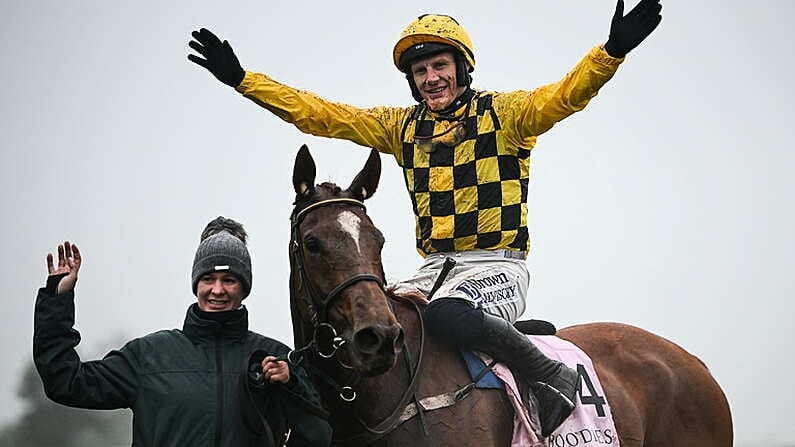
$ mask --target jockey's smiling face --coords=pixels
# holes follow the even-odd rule
[[[242,283],[238,277],[233,274],[226,272],[212,272],[201,277],[197,285],[197,293],[198,305],[200,309],[206,312],[217,312],[238,309],[241,305],[243,298],[243,288]]]
[[[466,90],[466,86],[458,86],[456,78],[456,65],[454,55],[449,52],[444,52],[429,57],[416,60],[410,64],[410,69],[414,82],[422,97],[430,109],[434,111],[442,110],[449,106],[459,96]]]

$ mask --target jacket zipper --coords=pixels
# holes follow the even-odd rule
[[[223,384],[223,359],[221,349],[222,345],[221,340],[221,335],[217,334],[215,341],[216,373],[217,390],[216,405],[216,420],[215,441],[214,445],[217,447],[221,447],[223,420],[223,399],[224,395]]]

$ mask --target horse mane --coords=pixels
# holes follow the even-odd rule
[[[297,194],[293,204],[294,206],[293,213],[310,204],[314,201],[321,200],[325,198],[334,198],[340,196],[343,189],[333,182],[324,182],[315,186],[315,188],[307,190],[302,194]]]
[[[422,309],[426,306],[428,302],[424,294],[418,291],[404,291],[400,293],[395,293],[394,287],[386,287],[385,293],[389,299],[397,301],[411,301],[416,302]]]
[[[322,188],[327,190],[331,193],[334,194],[338,194],[341,192],[341,188],[336,184],[332,182],[324,182],[322,183],[317,185],[318,188]]]

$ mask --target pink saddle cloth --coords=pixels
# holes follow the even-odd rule
[[[620,446],[611,411],[604,392],[590,358],[574,344],[554,336],[528,336],[539,349],[551,358],[562,362],[580,373],[580,390],[577,395],[575,411],[546,439],[541,438],[537,420],[530,416],[530,411],[525,407],[512,373],[504,364],[498,363],[493,368],[494,374],[505,383],[508,396],[514,408],[514,423],[512,447],[565,447]]]

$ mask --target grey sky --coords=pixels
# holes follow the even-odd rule
[[[12,421],[22,408],[14,394],[18,378],[30,358],[34,295],[45,279],[44,255],[65,239],[77,242],[86,256],[77,291],[77,327],[83,335],[82,354],[98,354],[118,346],[118,340],[181,325],[186,306],[194,300],[189,287],[190,264],[203,224],[220,214],[242,220],[249,232],[254,271],[253,292],[248,301],[253,329],[291,343],[287,297],[288,216],[292,199],[290,176],[296,149],[307,142],[318,164],[318,181],[331,180],[347,186],[369,153],[351,143],[307,136],[246,100],[186,59],[190,31],[204,25],[231,42],[243,66],[331,99],[361,106],[406,105],[412,101],[405,81],[391,64],[391,49],[402,27],[422,12],[453,14],[469,30],[477,50],[476,87],[497,90],[530,89],[559,79],[593,46],[605,41],[615,1],[537,1],[484,3],[467,0],[428,2],[264,2],[134,2],[30,0],[0,3],[3,61],[0,73],[0,182],[3,216],[0,230],[6,237],[0,272],[6,291],[0,335],[5,342],[0,370],[0,425]],[[705,361],[725,390],[732,406],[737,444],[787,442],[795,437],[790,406],[795,397],[789,374],[795,365],[791,354],[795,252],[793,123],[793,2],[664,1],[663,24],[627,61],[588,107],[541,137],[534,152],[530,199],[531,256],[528,261],[533,279],[526,316],[546,318],[561,326],[592,321],[619,321],[639,325],[678,343]],[[369,212],[386,236],[385,265],[391,277],[407,277],[421,262],[413,247],[413,218],[401,175],[392,159],[383,155],[384,169],[380,189],[368,204]]]

